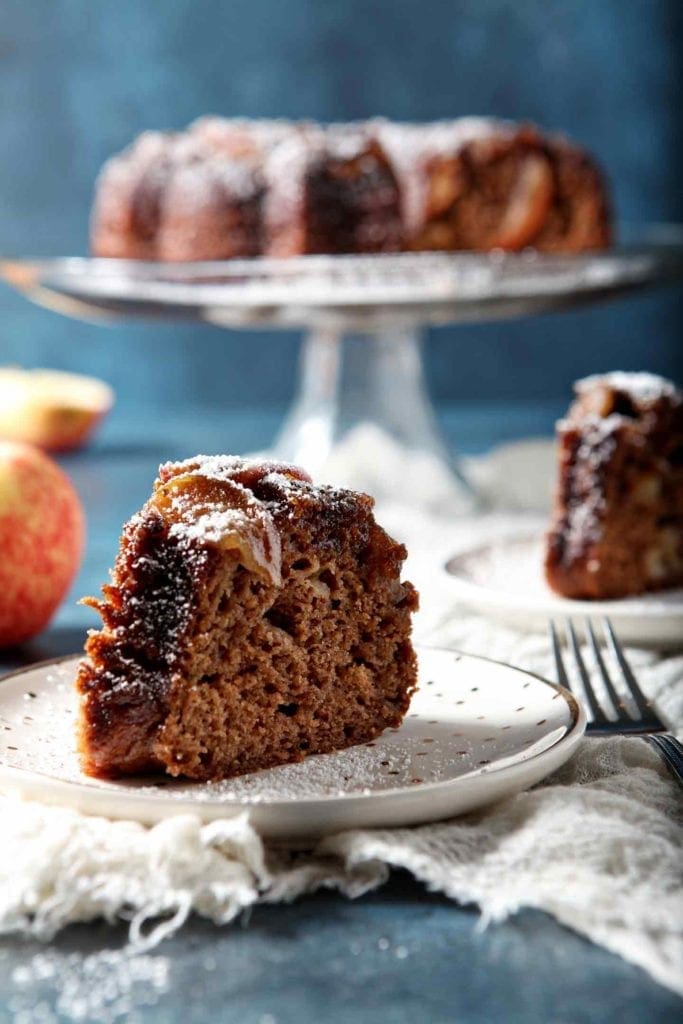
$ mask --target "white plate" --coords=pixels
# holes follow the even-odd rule
[[[612,601],[584,601],[562,598],[552,592],[543,579],[543,542],[541,538],[524,536],[497,540],[459,553],[450,559],[446,566],[457,598],[463,603],[489,617],[515,628],[530,631],[547,631],[550,618],[609,616],[621,641],[637,645],[662,648],[683,647],[683,588]]]
[[[409,825],[442,819],[488,804],[537,783],[569,758],[585,730],[585,716],[570,693],[552,683],[506,665],[437,648],[420,648],[420,685],[401,728],[387,731],[375,742],[221,782],[208,784],[150,777],[113,781],[96,780],[81,774],[74,749],[75,696],[72,685],[78,658],[35,666],[0,680],[0,789],[26,798],[73,807],[87,813],[152,823],[174,814],[195,813],[205,821],[248,811],[255,826],[264,837],[301,840],[349,828]]]

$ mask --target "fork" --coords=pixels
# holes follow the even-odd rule
[[[577,675],[582,684],[589,721],[586,732],[593,735],[614,735],[619,734],[640,735],[657,749],[678,781],[683,785],[683,746],[674,736],[667,733],[664,725],[641,690],[608,618],[602,620],[605,643],[613,658],[631,702],[631,708],[616,688],[600,649],[591,620],[587,618],[585,622],[586,636],[594,664],[594,675],[601,680],[611,705],[612,717],[598,698],[580,648],[576,631],[570,618],[564,621],[568,645]],[[550,625],[551,642],[559,684],[571,691],[572,687],[563,660],[558,628],[551,620]]]

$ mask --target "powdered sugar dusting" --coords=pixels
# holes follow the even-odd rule
[[[637,400],[648,404],[663,398],[674,398],[678,401],[683,401],[683,396],[673,383],[660,376],[646,372],[636,372],[614,371],[601,375],[591,375],[576,382],[575,389],[578,395],[599,386],[606,387],[629,394]]]
[[[617,447],[617,434],[626,421],[624,417],[617,413],[603,418],[596,415],[588,415],[583,422],[581,440],[575,456],[575,463],[581,475],[582,484],[581,501],[573,503],[568,509],[564,540],[566,551],[566,558],[570,561],[580,556],[587,546],[599,540],[602,528],[602,520],[606,507],[602,484],[602,472],[613,457]],[[558,425],[558,434],[562,434],[563,430],[572,428],[571,422],[561,421]]]
[[[281,568],[281,544],[280,537],[271,517],[261,510],[251,515],[240,509],[227,509],[215,506],[171,525],[168,535],[192,545],[226,547],[236,546],[245,554],[245,544],[251,557],[245,556],[245,562],[249,569],[261,569],[274,584],[279,585]]]
[[[264,165],[263,171],[267,187],[264,205],[264,220],[268,230],[273,231],[301,208],[304,200],[304,177],[306,169],[311,163],[322,158],[324,151],[323,137],[320,131],[315,129],[310,131],[292,131],[270,151]]]
[[[118,190],[120,188],[133,190],[144,175],[150,183],[163,179],[177,143],[178,136],[172,133],[156,131],[146,131],[141,134],[129,147],[107,160],[101,169],[98,179],[98,193],[101,202],[107,200],[107,186],[111,184]]]
[[[214,115],[208,115],[199,118],[189,125],[187,133],[218,152],[238,153],[253,158],[261,158],[275,145],[291,134],[293,130],[313,127],[307,122],[293,122],[282,119],[268,119],[226,118]]]
[[[208,154],[188,156],[185,161],[178,161],[169,182],[164,208],[172,215],[181,203],[184,209],[191,205],[197,209],[215,202],[225,202],[226,198],[245,202],[257,196],[262,188],[261,178],[254,168],[244,161],[209,152]]]
[[[250,524],[249,519],[243,511],[238,509],[223,509],[217,508],[209,512],[204,512],[190,522],[174,523],[169,530],[169,535],[212,544],[220,544],[229,533],[246,529]]]
[[[175,520],[169,528],[169,535],[190,545],[227,547],[234,546],[241,550],[249,568],[265,573],[270,580],[278,586],[281,581],[281,538],[272,515],[265,504],[255,497],[248,485],[275,472],[291,474],[301,481],[307,475],[295,468],[271,461],[262,462],[223,455],[199,455],[177,463],[167,463],[160,466],[157,487],[161,487],[175,477],[201,478],[229,484],[224,493],[217,497],[197,499],[193,493],[186,495],[182,489],[169,491]]]
[[[258,459],[222,454],[209,455],[199,454],[181,461],[165,463],[160,468],[159,472],[162,479],[175,471],[186,470],[195,474],[218,480],[234,479],[236,473],[253,471],[265,475],[272,472],[286,472],[295,477],[310,482],[310,477],[299,467],[271,459]]]
[[[455,119],[423,123],[393,122],[379,118],[370,123],[398,167],[413,167],[417,162],[435,154],[453,156],[467,144],[499,136],[509,136],[519,128],[511,122],[499,119],[482,117],[463,117]]]

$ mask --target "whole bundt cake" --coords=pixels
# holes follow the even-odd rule
[[[145,132],[122,153],[109,160],[99,176],[91,222],[91,248],[96,256],[176,261],[330,253],[377,253],[404,250],[519,250],[529,246],[548,252],[575,252],[609,245],[611,232],[606,186],[593,159],[562,137],[528,126],[493,119],[467,118],[428,124],[398,124],[383,120],[323,126],[311,122],[255,121],[206,117],[178,133]]]

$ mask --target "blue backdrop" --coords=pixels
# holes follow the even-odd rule
[[[310,0],[5,0],[0,28],[0,251],[9,254],[69,254],[86,252],[88,212],[94,178],[103,160],[146,127],[179,127],[202,113],[342,119],[381,114],[407,120],[475,113],[527,119],[567,132],[599,155],[611,178],[620,222],[681,221],[682,142],[677,90],[683,21],[683,3],[672,0]],[[192,326],[124,325],[109,329],[73,322],[34,308],[1,287],[0,361],[78,369],[103,376],[116,387],[122,407],[140,402],[283,405],[292,390],[298,337],[272,333],[256,345],[253,335]],[[428,342],[428,377],[437,400],[566,397],[574,377],[609,368],[643,368],[683,378],[681,291],[670,290],[573,314],[513,323],[433,331]]]

